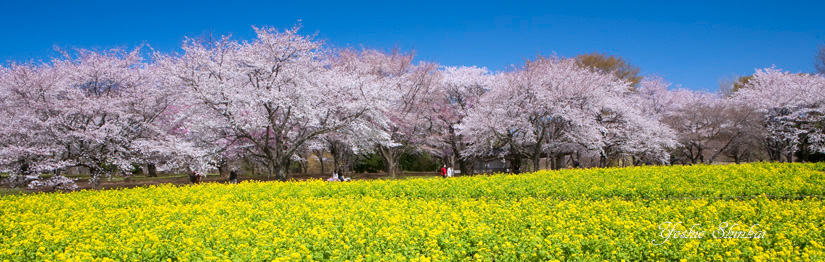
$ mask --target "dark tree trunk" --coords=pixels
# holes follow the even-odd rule
[[[21,165],[19,170],[20,174],[26,176],[31,174],[31,170],[29,164],[29,162],[24,160],[24,161]]]
[[[802,163],[807,162],[809,161],[809,157],[810,151],[808,147],[809,144],[807,135],[803,135],[802,139],[800,141],[799,151],[798,152],[799,154],[797,158],[797,161]]]
[[[535,153],[532,157],[532,167],[534,172],[540,170],[540,159],[541,154],[539,153]]]
[[[563,154],[559,154],[555,156],[555,160],[554,169],[559,170],[557,169],[562,169],[566,166],[564,162],[565,160],[565,155]]]
[[[468,161],[467,159],[459,158],[458,163],[459,163],[460,173],[462,175],[469,175],[473,173],[472,170],[468,169],[467,161]]]
[[[381,156],[385,166],[385,169],[389,176],[394,178],[401,173],[400,172],[399,160],[403,152],[403,148],[399,147],[391,148],[383,146],[378,146],[379,155]]]
[[[324,151],[322,150],[314,150],[314,154],[316,155],[319,160],[320,164],[320,168],[321,174],[325,174],[325,170],[324,155]]]
[[[767,138],[765,144],[765,148],[768,154],[769,158],[770,161],[775,162],[779,162],[781,161],[781,157],[780,142],[779,142],[775,139]]]
[[[472,172],[473,171],[467,170],[467,165],[466,161],[468,161],[468,159],[462,158],[459,152],[458,151],[456,146],[453,146],[453,157],[458,164],[462,175],[467,174],[471,174]]]
[[[151,163],[148,163],[147,166],[147,172],[149,177],[156,177],[158,176],[157,172],[157,168],[155,164]]]
[[[227,161],[223,158],[221,158],[218,162],[218,168],[219,176],[222,177],[228,176],[228,174]]]
[[[271,159],[266,162],[268,162],[267,165],[268,179],[271,179],[274,173],[275,175],[276,171],[276,165],[274,160]]]
[[[515,174],[517,174],[521,173],[522,156],[519,154],[514,154],[513,159],[510,164],[511,167],[510,171]]]
[[[287,157],[287,159],[282,159],[276,162],[274,160],[272,164],[273,165],[271,173],[274,172],[277,180],[285,181],[289,179],[289,169],[290,161]],[[270,178],[271,176],[273,174],[270,174]]]
[[[340,177],[349,170],[350,170],[351,158],[352,155],[351,150],[346,144],[339,142],[329,142],[329,149],[332,156],[333,162],[333,173],[337,172]]]

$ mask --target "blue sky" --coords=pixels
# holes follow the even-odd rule
[[[164,2],[113,1],[71,2],[4,1],[0,10],[0,61],[41,60],[55,55],[53,46],[99,49],[117,47],[133,47],[144,42],[161,51],[177,52],[184,36],[196,36],[211,32],[215,34],[231,34],[240,39],[249,39],[254,35],[250,25],[288,28],[300,20],[305,34],[317,33],[319,38],[333,45],[388,49],[396,46],[406,50],[415,49],[419,59],[434,61],[444,65],[476,65],[499,71],[540,54],[569,56],[596,51],[622,56],[641,68],[643,73],[660,75],[674,83],[690,89],[717,90],[719,78],[753,73],[753,69],[774,66],[793,72],[812,72],[816,46],[825,42],[825,1],[795,2],[790,1],[772,2],[747,1],[718,3],[714,1],[658,1],[625,3],[621,1],[557,1],[505,3],[501,1],[452,2],[443,1],[387,1],[365,2],[339,1],[305,1],[219,2],[208,1]]]

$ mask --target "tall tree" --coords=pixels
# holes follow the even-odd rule
[[[274,174],[278,179],[287,179],[290,160],[305,143],[322,135],[346,126],[363,117],[377,105],[381,95],[366,87],[354,85],[343,75],[331,70],[320,43],[309,36],[299,35],[297,27],[282,31],[271,28],[254,28],[258,38],[250,42],[240,42],[224,37],[216,43],[206,44],[188,39],[183,48],[185,53],[180,57],[160,57],[168,71],[193,99],[193,103],[186,105],[187,109],[196,112],[187,127],[196,130],[220,130],[228,135],[215,144],[257,159],[259,163],[264,163],[270,177]]]
[[[98,52],[79,50],[75,53],[63,52],[64,57],[51,60],[50,64],[34,65],[12,65],[3,75],[2,92],[9,103],[3,107],[19,130],[12,133],[12,146],[4,146],[1,154],[23,165],[40,171],[79,166],[88,168],[92,175],[90,182],[96,186],[101,176],[110,175],[117,166],[122,170],[131,170],[132,163],[141,162],[144,150],[157,151],[159,149],[143,148],[151,145],[143,142],[156,139],[156,124],[159,118],[166,113],[173,100],[173,92],[162,85],[157,85],[155,72],[141,59],[140,47],[131,52],[116,50]]]
[[[387,107],[383,108],[382,115],[389,121],[387,125],[381,126],[383,132],[389,135],[392,143],[380,143],[376,145],[379,154],[384,162],[387,173],[394,178],[400,173],[399,159],[405,151],[412,149],[423,140],[427,138],[427,132],[430,128],[424,115],[431,111],[432,103],[428,100],[435,77],[436,64],[423,62],[413,63],[413,53],[402,53],[397,50],[390,52],[382,52],[375,50],[364,50],[358,54],[360,63],[365,66],[358,70],[367,76],[374,77],[379,83],[381,94],[374,102],[386,103]]]
[[[765,147],[771,160],[776,161],[793,161],[793,154],[800,150],[815,152],[825,152],[825,97],[825,76],[821,75],[801,74],[796,74],[772,68],[757,70],[747,86],[733,97],[741,103],[752,107],[763,116],[766,130]]]
[[[640,74],[640,67],[631,64],[623,58],[618,56],[604,54],[604,53],[593,52],[588,54],[582,54],[575,57],[578,62],[582,66],[606,73],[612,74],[621,79],[629,82],[632,88],[638,87],[638,86],[643,78]]]
[[[473,140],[465,154],[509,158],[512,170],[520,170],[521,159],[531,159],[533,169],[539,169],[539,159],[543,156],[550,156],[555,159],[554,168],[563,168],[565,156],[573,154],[577,151],[602,152],[606,142],[607,134],[615,131],[607,127],[605,119],[599,119],[606,112],[611,112],[622,121],[636,119],[627,113],[634,112],[625,101],[629,87],[628,82],[623,81],[610,74],[583,68],[576,60],[553,57],[540,57],[533,61],[528,61],[524,67],[501,75],[494,84],[492,90],[482,97],[477,107],[473,108],[461,126],[461,133]],[[618,128],[620,123],[612,127]]]
[[[673,93],[672,110],[664,117],[664,122],[677,132],[679,145],[674,151],[676,159],[684,164],[691,164],[704,163],[710,159],[710,155],[720,150],[711,146],[714,141],[724,134],[727,118],[721,112],[725,110],[726,105],[724,99],[719,97],[714,94],[701,91],[678,90]]]
[[[462,124],[470,110],[478,104],[481,97],[489,89],[494,76],[489,73],[486,68],[470,67],[447,67],[440,71],[440,77],[434,87],[432,99],[433,103],[432,112],[426,116],[431,122],[434,129],[429,139],[431,151],[445,159],[452,165],[458,162],[458,169],[464,174],[472,174],[472,164],[474,160],[472,156],[462,156],[462,152],[466,149],[468,140],[458,132],[458,126]]]

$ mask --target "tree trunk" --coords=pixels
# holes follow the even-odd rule
[[[267,164],[268,179],[271,179],[273,174],[275,173],[275,170],[276,166],[273,160],[270,159]]]
[[[277,179],[281,180],[282,181],[287,181],[288,179],[288,167],[283,165],[277,169]]]
[[[449,125],[449,132],[452,138],[450,142],[453,154],[452,158],[453,162],[457,161],[460,169],[459,169],[462,175],[468,174],[466,175],[472,174],[472,170],[467,170],[467,162],[466,164],[467,159],[463,158],[460,153],[459,144],[463,139],[461,135],[457,135],[452,125]],[[456,171],[455,165],[452,165],[454,172]]]
[[[315,155],[316,155],[319,160],[320,164],[320,168],[321,174],[325,174],[325,170],[324,155],[324,151],[322,150],[314,150]]]
[[[99,168],[90,168],[90,173],[91,177],[89,181],[89,182],[93,187],[94,189],[98,189],[100,182],[100,180],[104,175],[105,174],[103,170]]]
[[[515,154],[513,157],[513,161],[510,163],[511,169],[510,171],[515,174],[519,174],[521,172],[521,168],[522,156],[518,154]]]
[[[533,172],[540,170],[540,153],[537,153],[533,155],[532,160],[532,164]]]
[[[320,160],[320,170],[321,174],[325,174],[326,172],[325,168],[325,164],[323,160],[323,157],[321,157]]]
[[[768,154],[770,161],[775,162],[780,162],[781,160],[781,151],[777,148],[779,148],[779,143],[775,140],[777,139],[766,138],[765,147],[766,150]]]
[[[337,173],[339,176],[343,176],[344,174],[349,168],[347,167],[349,163],[350,148],[346,144],[339,142],[330,142],[329,149],[333,159],[333,173]]]
[[[395,178],[400,173],[400,169],[398,165],[399,160],[404,148],[399,147],[391,148],[383,146],[379,146],[379,154],[382,158],[385,165],[385,169],[389,176]]]
[[[19,173],[24,176],[27,176],[31,174],[31,170],[29,164],[28,164],[29,162],[25,160],[24,160],[19,169]]]
[[[563,154],[559,154],[555,156],[555,160],[554,169],[558,170],[563,168],[565,165],[564,160],[565,162],[565,155]]]
[[[283,181],[289,180],[289,166],[290,162],[289,157],[285,159],[275,160],[271,160],[269,165],[271,166],[269,169],[269,177],[271,178],[274,173],[276,179]]]
[[[581,155],[581,151],[576,150],[576,156],[574,164],[574,168],[582,168]]]
[[[224,177],[228,176],[228,171],[226,159],[222,158],[218,160],[218,171],[219,177]]]
[[[149,177],[156,177],[158,176],[157,172],[157,168],[155,164],[151,163],[147,164],[147,172]]]
[[[467,169],[468,165],[467,167],[466,159],[459,159],[458,162],[459,162],[460,174],[463,175],[468,175],[472,174],[472,171]]]
[[[468,175],[473,173],[472,170],[468,169],[467,161],[471,161],[473,160],[469,159],[462,158],[460,154],[454,146],[453,151],[453,158],[458,164],[460,169],[459,169],[462,175]],[[455,166],[453,166],[454,171],[455,170]]]

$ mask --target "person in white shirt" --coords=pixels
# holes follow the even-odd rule
[[[448,167],[447,170],[447,177],[452,177],[453,175],[453,171],[452,167]]]

